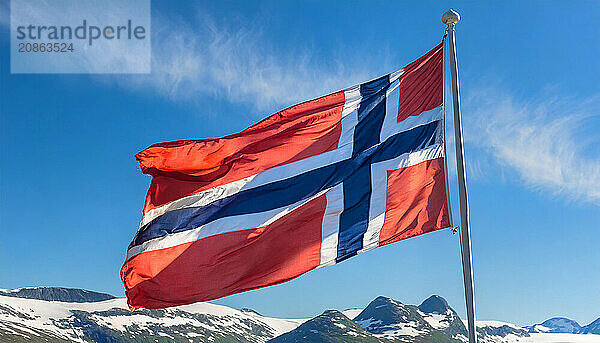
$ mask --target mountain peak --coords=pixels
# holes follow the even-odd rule
[[[380,343],[381,341],[377,338],[348,318],[342,312],[335,310],[327,310],[318,316],[305,322],[295,329],[269,341],[275,343],[308,342],[351,342]]]
[[[370,304],[384,305],[387,304],[396,306],[400,306],[404,305],[400,302],[389,297],[383,296],[378,296],[373,301],[372,300]]]
[[[554,317],[545,321],[540,324],[533,325],[528,328],[530,332],[537,332],[560,333],[571,333],[575,334],[581,332],[582,328],[576,321],[563,317]]]
[[[331,310],[325,310],[321,315],[321,316],[334,317],[346,317],[340,311],[333,309],[329,309]]]
[[[468,335],[466,328],[457,313],[452,309],[444,298],[438,295],[432,295],[421,303],[417,308],[425,320],[434,328],[442,332],[446,335],[458,341],[464,340]]]
[[[549,319],[548,319],[541,324],[548,323],[570,323],[579,326],[579,324],[575,321],[565,317],[553,317]]]
[[[446,314],[450,308],[446,300],[442,297],[438,295],[432,295],[420,304],[418,307],[422,312],[427,313]]]
[[[376,336],[394,341],[395,340],[402,340],[410,336],[419,335],[429,336],[434,330],[417,311],[415,306],[403,304],[390,298],[380,296],[373,300],[368,305],[354,320],[357,324]]]
[[[255,310],[250,308],[244,308],[246,307],[242,308],[241,307],[240,311],[246,313],[251,313],[262,316],[263,315],[259,313],[259,312]]]

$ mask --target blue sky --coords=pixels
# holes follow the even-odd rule
[[[127,247],[137,228],[149,178],[141,173],[133,155],[152,143],[177,139],[214,137],[236,132],[283,107],[397,70],[438,43],[443,35],[442,13],[452,6],[462,15],[457,32],[469,188],[477,313],[479,319],[494,319],[529,325],[560,314],[586,324],[600,316],[600,148],[600,62],[599,2],[469,2],[451,1],[416,3],[389,1],[319,2],[158,2],[152,2],[152,75],[10,75],[7,12],[2,10],[0,87],[0,288],[40,285],[78,287],[124,295],[118,273]],[[326,309],[365,306],[371,299],[383,294],[414,305],[433,293],[443,295],[463,317],[464,307],[458,237],[445,230],[380,248],[332,267],[317,270],[284,284],[220,299],[214,302],[239,308],[249,307],[271,316],[307,317]],[[457,210],[456,183],[452,181],[453,208]]]

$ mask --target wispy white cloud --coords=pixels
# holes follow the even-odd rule
[[[310,42],[305,41],[283,48],[267,38],[266,26],[260,22],[245,17],[242,24],[234,21],[220,22],[205,14],[194,13],[181,17],[153,12],[151,21],[152,41],[152,73],[148,75],[135,75],[119,74],[108,76],[90,75],[95,81],[115,84],[124,89],[141,92],[175,101],[188,101],[207,95],[235,103],[242,103],[261,110],[272,110],[347,87],[391,70],[390,49],[383,45],[379,54],[366,64],[363,57],[367,52],[355,47],[349,52],[333,45],[328,56],[318,56]],[[93,57],[100,60],[83,61],[89,64],[136,64],[140,54],[135,51],[113,51],[107,47],[103,54]],[[59,13],[57,8],[47,5],[42,11],[37,8],[27,11],[30,21],[45,22],[55,21]],[[9,27],[8,16],[4,16],[1,25]],[[119,60],[111,59],[115,52],[119,52]],[[92,8],[87,12],[102,13]]]
[[[192,22],[170,18],[167,23],[164,18],[153,16],[153,47],[152,76],[122,76],[119,82],[123,87],[144,89],[162,97],[177,101],[185,101],[201,95],[209,95],[226,99],[231,102],[247,104],[256,109],[272,109],[322,95],[355,84],[368,78],[377,76],[377,72],[385,69],[389,56],[383,53],[375,71],[359,61],[361,56],[354,56],[354,65],[352,56],[344,55],[332,48],[332,54],[326,58],[313,55],[310,43],[299,44],[290,50],[279,49],[266,38],[264,28],[255,23],[245,26],[217,23],[204,16]]]
[[[483,89],[469,94],[465,99],[465,135],[471,148],[482,147],[499,165],[514,170],[527,185],[541,191],[549,191],[558,196],[562,196],[572,200],[583,199],[600,205],[600,151],[597,147],[600,142],[600,137],[597,133],[600,127],[600,96],[583,99],[547,95],[528,100],[517,100],[514,96],[504,93],[498,89]]]

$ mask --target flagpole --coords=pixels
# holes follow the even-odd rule
[[[461,222],[461,249],[464,287],[467,312],[469,343],[477,343],[476,335],[474,302],[473,279],[471,249],[469,225],[467,193],[463,146],[459,95],[458,72],[457,68],[454,25],[460,20],[460,15],[451,9],[442,15],[442,22],[447,25],[451,78],[453,103],[455,141],[455,148],[457,164],[459,195]]]

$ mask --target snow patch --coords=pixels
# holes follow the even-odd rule
[[[409,322],[407,323],[399,323],[385,326],[378,328],[384,330],[381,334],[373,334],[378,337],[391,338],[401,336],[409,336],[416,337],[421,335],[425,332],[418,330],[418,322]]]

